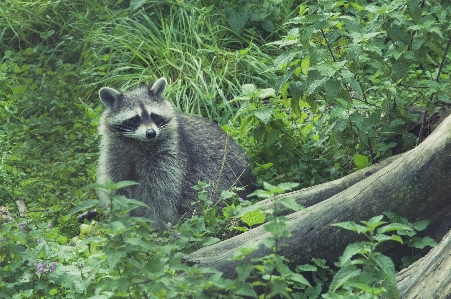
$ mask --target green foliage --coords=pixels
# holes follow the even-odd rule
[[[450,91],[448,78],[451,67],[447,63],[451,41],[448,37],[451,6],[448,2],[408,1],[364,1],[356,2],[325,0],[304,2],[299,8],[299,14],[286,23],[287,34],[283,39],[270,43],[278,54],[272,66],[279,78],[275,86],[275,94],[264,101],[256,99],[264,90],[249,92],[243,88],[243,97],[251,101],[248,106],[244,106],[245,113],[241,125],[240,137],[245,140],[245,134],[250,133],[250,143],[264,141],[261,152],[253,148],[252,155],[263,165],[273,163],[273,173],[280,176],[280,169],[284,169],[285,180],[294,180],[306,185],[307,179],[298,176],[312,169],[308,176],[312,177],[311,183],[321,182],[322,177],[334,178],[334,174],[343,174],[352,170],[351,157],[356,159],[358,169],[397,152],[411,148],[417,142],[416,137],[407,131],[407,125],[414,117],[405,111],[411,105],[425,105],[431,113],[439,103],[449,102]],[[291,159],[290,154],[307,157],[307,161]],[[314,161],[313,166],[306,168],[308,161]],[[303,129],[311,135],[299,133]],[[316,165],[325,173],[317,172]],[[283,151],[285,155],[275,155]]]
[[[286,298],[290,298],[291,287],[304,289],[306,287],[311,287],[310,283],[302,274],[292,271],[287,265],[288,261],[282,256],[278,254],[283,243],[283,239],[290,236],[286,223],[288,218],[284,216],[276,217],[277,205],[281,204],[294,211],[298,211],[304,208],[295,203],[293,199],[285,198],[282,200],[276,199],[276,195],[282,194],[298,186],[298,183],[282,183],[275,186],[264,182],[264,190],[260,189],[254,192],[249,196],[255,196],[265,199],[272,198],[274,204],[272,209],[260,211],[266,214],[267,222],[263,225],[263,229],[271,235],[264,240],[264,246],[271,250],[272,253],[260,258],[250,258],[251,253],[257,249],[256,245],[251,244],[247,247],[241,248],[234,256],[233,260],[242,260],[243,262],[237,270],[239,283],[245,283],[247,279],[253,281],[253,286],[264,289],[260,291],[270,297],[279,296]],[[242,217],[262,208],[257,206],[251,206],[237,211],[238,215],[243,215]]]
[[[309,186],[339,177],[343,174],[341,168],[345,153],[340,152],[340,145],[327,143],[330,128],[326,126],[325,119],[321,114],[326,111],[320,108],[317,114],[308,114],[310,106],[306,101],[301,103],[306,110],[302,111],[299,115],[292,112],[290,100],[277,97],[273,88],[261,89],[252,84],[244,84],[242,88],[242,94],[234,100],[239,104],[240,108],[235,115],[234,122],[226,129],[243,144],[256,166],[253,170],[262,181],[279,182],[290,180],[299,182],[304,186]],[[239,129],[234,129],[233,124],[239,125]]]
[[[363,225],[350,221],[332,225],[362,234],[367,238],[367,241],[356,242],[348,245],[340,259],[339,265],[340,269],[335,275],[330,286],[330,291],[338,293],[334,294],[326,294],[324,298],[383,298],[380,296],[388,296],[388,298],[399,298],[399,295],[396,284],[396,274],[395,267],[391,259],[379,252],[375,251],[378,246],[384,242],[389,241],[404,242],[398,232],[404,232],[412,231],[412,227],[398,223],[392,223],[388,225],[386,221],[382,221],[383,216],[376,216],[367,221],[360,221]],[[398,234],[388,234],[397,230]]]
[[[377,218],[361,224],[344,224],[350,229],[366,235],[369,241],[351,244],[341,259],[340,269],[330,286],[331,269],[321,260],[314,259],[310,265],[290,265],[278,252],[288,234],[285,217],[275,217],[276,203],[271,210],[261,211],[229,190],[221,193],[222,208],[204,192],[207,185],[198,183],[200,214],[159,232],[152,231],[149,220],[129,217],[126,213],[142,203],[121,197],[112,197],[113,203],[105,213],[113,216],[80,225],[69,214],[100,206],[91,190],[82,189],[96,180],[97,130],[101,107],[97,97],[98,87],[107,85],[125,90],[165,75],[172,82],[167,96],[181,111],[205,116],[218,122],[241,142],[251,156],[257,177],[265,189],[254,193],[261,198],[271,198],[296,186],[280,182],[293,181],[306,186],[334,179],[415,145],[418,137],[407,132],[407,125],[414,117],[405,111],[412,105],[425,105],[431,113],[436,106],[449,101],[449,36],[451,5],[445,1],[307,1],[296,7],[298,1],[131,1],[0,1],[0,151],[0,202],[16,214],[15,199],[24,198],[30,211],[20,222],[3,223],[0,232],[0,297],[11,298],[144,298],[168,298],[257,297],[262,290],[270,296],[305,298],[319,298],[330,285],[329,298],[394,295],[392,262],[374,249],[387,240],[400,241],[400,235],[413,252],[402,260],[405,267],[417,259],[424,249],[436,245],[432,239],[414,235],[428,226],[426,221],[411,222],[391,215],[386,216],[404,226],[387,225]],[[242,249],[234,258],[243,260],[236,280],[223,279],[217,271],[188,266],[181,263],[182,255],[262,224],[271,236],[264,242],[271,254],[259,259],[250,258],[255,245]],[[293,210],[300,209],[293,200],[284,199],[277,202]],[[97,186],[112,191],[125,184]]]
[[[430,221],[426,220],[420,220],[414,223],[409,222],[406,218],[402,217],[390,212],[385,212],[384,215],[392,222],[396,222],[405,225],[409,226],[411,230],[397,232],[399,235],[404,236],[404,242],[407,246],[411,248],[411,253],[409,256],[405,256],[401,258],[402,265],[406,268],[421,258],[423,255],[419,253],[427,253],[423,249],[430,247],[434,247],[437,245],[436,241],[429,237],[428,236],[424,237],[418,236],[417,233],[423,231],[429,225]]]

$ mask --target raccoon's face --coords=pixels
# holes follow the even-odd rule
[[[110,133],[127,137],[142,141],[149,141],[161,139],[165,130],[171,123],[175,115],[174,109],[170,103],[162,97],[167,82],[165,78],[161,78],[154,83],[148,86],[139,88],[128,92],[122,93],[110,88],[102,88],[99,93],[101,99],[106,107],[102,120],[103,124],[106,125]]]

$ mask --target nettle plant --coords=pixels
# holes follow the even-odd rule
[[[409,149],[417,143],[417,137],[407,131],[407,123],[415,118],[405,110],[414,105],[424,105],[431,114],[436,106],[449,101],[450,94],[449,67],[446,59],[450,50],[449,27],[451,3],[414,0],[404,1],[363,1],[356,2],[323,0],[306,2],[299,7],[299,15],[286,23],[287,34],[283,39],[269,44],[281,53],[274,61],[273,70],[280,75],[273,94],[263,99],[266,90],[259,90],[257,96],[249,96],[248,90],[243,90],[243,97],[261,99],[260,104],[254,100],[246,108],[249,112],[241,124],[241,136],[251,130],[253,138],[263,137],[265,150],[267,143],[280,144],[285,153],[296,151],[302,156],[307,156],[316,163],[326,160],[320,168],[329,172],[332,179],[335,173],[349,172],[353,167],[348,161],[357,155],[358,165],[369,164],[403,150]],[[282,175],[276,165],[291,157],[276,158],[268,157],[254,150],[253,155],[260,155],[262,159],[275,165],[274,173]],[[293,165],[283,174],[288,177],[293,168],[303,171],[307,163],[301,160],[285,163]],[[317,170],[312,177],[319,176]],[[298,146],[293,140],[300,140]],[[299,177],[291,176],[297,182]]]

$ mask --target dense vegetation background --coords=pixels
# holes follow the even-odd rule
[[[139,237],[152,242],[158,240],[172,247],[163,253],[157,249],[147,256],[162,268],[146,269],[157,276],[143,278],[159,282],[150,287],[146,284],[131,284],[119,289],[117,281],[127,277],[131,263],[119,269],[105,262],[113,253],[104,251],[103,261],[89,262],[91,255],[82,250],[77,256],[70,253],[72,246],[64,247],[68,240],[79,233],[79,224],[67,213],[78,204],[95,197],[94,191],[84,188],[95,181],[98,152],[97,125],[102,108],[96,93],[102,85],[125,89],[165,76],[171,84],[167,97],[180,111],[201,115],[217,122],[243,145],[250,156],[258,179],[275,185],[284,182],[297,182],[302,187],[329,181],[417,145],[418,137],[408,132],[408,123],[416,117],[407,112],[409,107],[420,104],[432,113],[437,106],[449,104],[451,67],[449,61],[451,6],[447,1],[408,0],[304,1],[288,0],[212,1],[25,1],[6,0],[0,3],[0,154],[0,202],[15,213],[15,200],[25,198],[30,212],[27,216],[28,230],[6,225],[1,236],[0,254],[1,276],[10,278],[0,283],[0,297],[58,296],[64,298],[129,296],[138,298],[142,295],[162,297],[180,296],[181,284],[171,292],[166,289],[178,283],[167,278],[181,271],[193,271],[190,281],[195,287],[202,274],[176,265],[181,256],[175,249],[187,252],[213,241],[204,236],[218,237],[220,229],[202,226],[194,233],[198,243],[192,244],[193,235],[180,246],[176,233],[169,228],[165,236]],[[97,242],[106,249],[106,239],[120,247],[121,242],[112,237],[124,233],[139,235],[139,231],[121,231],[117,226],[108,238],[99,233]],[[51,258],[61,264],[58,274],[49,270],[38,272],[36,266]],[[242,290],[234,295],[255,295],[244,287],[244,278],[241,285],[214,285],[220,289]],[[322,284],[309,295],[301,294],[299,298],[316,298],[327,284]],[[89,278],[83,275],[80,262],[93,271]],[[193,288],[200,293],[212,285]],[[291,293],[284,291],[270,293],[286,296]],[[104,274],[91,269],[108,269]],[[37,238],[49,239],[45,242],[37,242]]]

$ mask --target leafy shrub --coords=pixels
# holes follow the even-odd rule
[[[414,118],[405,109],[413,105],[425,105],[431,113],[438,104],[449,101],[450,92],[448,76],[450,68],[446,61],[449,56],[450,42],[446,39],[451,11],[450,4],[421,1],[397,1],[393,2],[373,1],[354,2],[325,0],[321,1],[309,1],[300,6],[299,15],[286,23],[287,35],[281,40],[269,44],[276,47],[279,54],[274,61],[273,69],[279,76],[272,99],[269,103],[251,104],[242,108],[249,110],[241,124],[241,137],[251,130],[251,143],[264,139],[262,153],[252,152],[264,166],[266,161],[276,165],[275,173],[280,173],[279,162],[286,173],[286,179],[299,181],[299,174],[311,169],[302,158],[306,156],[311,161],[326,160],[326,165],[320,165],[319,169],[331,171],[328,179],[334,178],[334,173],[345,174],[352,170],[351,158],[356,157],[358,168],[403,150],[409,149],[417,143],[417,137],[407,131],[407,123]],[[276,144],[277,151],[269,150],[269,154],[282,152],[285,154],[266,158],[268,143]],[[287,162],[285,153],[298,155],[298,160],[289,158]],[[317,150],[320,144],[327,145],[323,152]],[[253,98],[247,92],[243,91],[244,97]],[[289,141],[283,141],[283,136],[288,136]],[[322,179],[311,179],[314,184]],[[293,167],[298,175],[292,176]],[[314,165],[311,172],[317,173]]]

